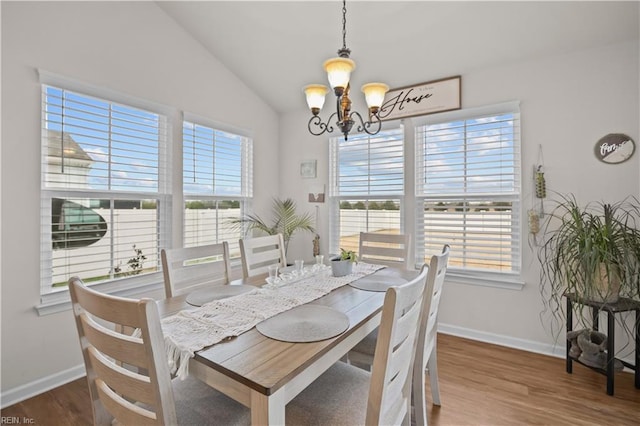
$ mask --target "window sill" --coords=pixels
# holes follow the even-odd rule
[[[162,291],[164,287],[162,273],[154,273],[141,277],[134,277],[96,284],[91,286],[92,289],[116,296],[127,297],[139,297],[144,294],[148,294],[154,291]],[[38,315],[42,316],[67,311],[71,309],[70,292],[66,289],[59,291],[41,295],[41,303],[35,306]]]
[[[447,270],[445,281],[470,285],[475,285],[513,290],[522,290],[525,284],[519,275],[507,275],[480,273],[478,273]]]

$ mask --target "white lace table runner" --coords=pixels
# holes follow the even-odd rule
[[[170,370],[182,379],[188,377],[188,362],[195,352],[230,337],[237,336],[249,330],[262,321],[294,307],[302,305],[317,299],[344,285],[368,275],[372,274],[385,266],[360,262],[354,265],[352,274],[341,277],[330,277],[312,276],[291,284],[273,288],[267,286],[236,296],[220,300],[215,300],[195,309],[181,311],[175,315],[161,319]]]

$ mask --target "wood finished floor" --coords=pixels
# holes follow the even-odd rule
[[[616,375],[615,396],[606,396],[605,377],[583,366],[575,364],[573,374],[566,374],[564,360],[440,334],[438,353],[442,407],[429,406],[429,425],[613,425],[640,425],[640,389],[634,389],[633,374],[621,373]],[[86,382],[83,378],[2,410],[1,415],[32,419],[34,425],[90,425],[92,419]]]

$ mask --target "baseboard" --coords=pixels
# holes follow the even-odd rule
[[[566,355],[566,347],[563,342],[555,345],[542,343],[534,341],[506,336],[446,324],[438,323],[438,332],[441,333],[497,345],[555,357],[565,359]],[[634,364],[633,354],[623,357],[617,354],[615,355],[629,364]],[[625,367],[624,372],[632,372],[632,370]]]
[[[82,364],[71,368],[14,388],[7,391],[3,391],[0,396],[0,405],[2,409],[55,388],[63,385],[86,375],[85,366]]]
[[[508,336],[470,329],[457,326],[440,323],[438,325],[438,332],[455,336],[483,342],[522,350],[561,358],[565,358],[566,348],[564,344],[552,345],[524,339],[515,338]]]

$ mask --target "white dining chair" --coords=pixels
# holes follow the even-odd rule
[[[362,232],[360,234],[358,255],[360,261],[407,269],[411,268],[411,260],[409,256],[411,241],[411,234],[397,234]]]
[[[414,393],[413,397],[416,420],[416,425],[427,425],[426,415],[425,371],[429,373],[431,388],[432,400],[434,405],[440,406],[439,386],[437,364],[437,315],[451,247],[445,244],[441,254],[432,256],[429,264],[423,308],[418,337],[418,349],[415,360],[413,383]],[[370,334],[351,350],[348,355],[348,361],[356,365],[363,365],[370,368],[374,362],[374,352],[377,342],[377,331]]]
[[[438,311],[450,253],[450,246],[445,244],[441,254],[432,256],[429,266],[429,272],[425,292],[425,299],[421,316],[418,338],[418,348],[414,364],[413,392],[414,408],[416,420],[415,425],[427,425],[426,405],[425,372],[429,374],[432,399],[433,405],[441,406],[440,398],[437,361],[437,333]]]
[[[86,287],[78,277],[72,277],[69,282],[72,305],[86,370],[95,425],[193,425],[220,424],[246,425],[250,423],[249,409],[194,378],[171,381],[164,342],[156,303],[151,299],[129,299],[103,294]],[[140,337],[115,332],[116,326],[132,327],[140,330]]]
[[[404,269],[410,269],[411,262],[409,256],[411,238],[410,234],[401,234],[369,233],[361,232],[360,235],[358,256],[361,261],[379,264]],[[377,328],[355,349],[349,352],[344,359],[347,362],[371,368],[377,333]],[[366,348],[362,347],[366,344]]]
[[[286,407],[286,423],[293,425],[408,425],[411,417],[411,391],[412,367],[416,349],[418,324],[421,316],[427,271],[424,267],[418,276],[406,284],[388,289],[385,296],[374,360],[373,368],[371,373],[342,362],[337,362],[297,396]]]
[[[192,291],[200,287],[230,284],[231,270],[228,242],[221,243],[192,247],[161,250],[161,257],[166,297],[171,297]]]
[[[247,238],[239,240],[242,261],[243,277],[246,278],[262,274],[268,272],[268,266],[275,264],[286,267],[286,259],[284,241],[282,234],[277,234],[261,237]]]

